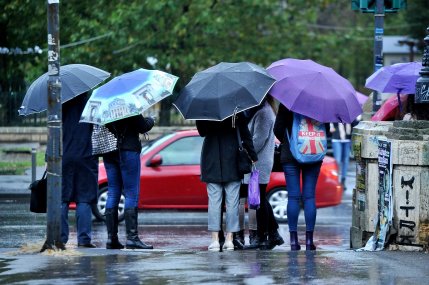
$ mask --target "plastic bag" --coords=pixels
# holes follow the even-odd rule
[[[260,205],[260,200],[259,179],[259,172],[260,171],[255,168],[253,168],[250,177],[248,187],[248,204],[250,209],[258,209]]]

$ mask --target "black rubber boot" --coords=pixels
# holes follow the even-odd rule
[[[153,249],[153,245],[148,245],[142,242],[139,238],[138,233],[138,229],[137,208],[128,208],[130,209],[125,209],[125,219],[126,229],[127,239],[125,247],[128,249]]]
[[[105,212],[106,224],[108,234],[108,238],[106,244],[106,249],[122,249],[125,247],[119,242],[118,235],[118,207],[113,207],[115,208],[106,208]]]
[[[316,250],[316,247],[313,242],[313,231],[306,231],[306,250]]]
[[[260,247],[260,242],[257,230],[249,230],[249,246],[247,246],[247,248],[252,249],[256,249]]]
[[[291,231],[290,234],[290,242],[291,250],[293,251],[297,251],[301,249],[300,244],[299,246],[298,236],[296,231]]]

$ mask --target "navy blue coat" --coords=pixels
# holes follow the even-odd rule
[[[92,146],[91,142],[92,124],[84,123],[79,123],[80,116],[88,99],[88,94],[82,94],[67,102],[62,105],[63,131],[63,148],[62,171],[62,202],[75,202],[94,203],[97,201],[98,181],[98,158],[92,155]]]

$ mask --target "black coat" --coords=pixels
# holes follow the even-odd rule
[[[62,202],[69,202],[71,201],[76,202],[95,203],[97,199],[98,183],[98,158],[92,155],[92,146],[91,142],[92,124],[84,123],[79,123],[80,117],[88,98],[86,94],[82,94],[62,105],[63,133],[63,147],[62,170]]]
[[[106,125],[110,132],[114,134],[117,139],[117,145],[118,149],[122,150],[126,150],[140,152],[141,150],[141,143],[139,135],[145,133],[149,131],[153,128],[154,124],[154,120],[149,117],[137,116],[133,116],[128,118],[120,120],[107,124]]]
[[[287,109],[284,105],[280,104],[276,118],[273,131],[277,139],[281,142],[280,149],[280,163],[296,162],[297,163],[290,150],[289,142],[286,136],[286,130],[290,134],[292,129],[293,117],[293,112]]]
[[[208,121],[198,120],[196,124],[200,136],[205,137],[202,149],[201,160],[201,181],[208,183],[220,183],[236,181],[243,179],[243,175],[239,175],[237,162],[238,158],[238,139],[236,129],[232,127],[232,118],[220,122],[214,121]],[[257,155],[254,149],[251,135],[242,116],[237,115],[236,126],[240,131],[240,135],[244,145],[253,161],[257,161]]]

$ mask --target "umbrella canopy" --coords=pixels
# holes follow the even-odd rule
[[[270,91],[270,94],[292,111],[324,123],[333,122],[351,123],[356,117],[362,113],[362,108],[358,101],[355,90],[348,80],[339,75],[331,68],[319,64],[311,60],[301,60],[288,58],[280,60],[273,63],[267,68],[268,73],[274,77],[277,81]]]
[[[365,87],[380,92],[384,93],[407,94],[415,94],[415,87],[420,72],[422,68],[421,62],[410,62],[408,63],[399,63],[389,66],[382,67],[366,79]]]
[[[265,69],[252,63],[247,62],[231,63],[221,62],[221,63],[195,74],[192,79],[182,90],[177,100],[173,103],[185,119],[198,120],[210,120],[221,121],[233,115],[234,113],[243,111],[252,107],[259,105],[275,81],[266,71]]]
[[[371,121],[385,121],[394,120],[399,113],[399,111],[400,113],[399,106],[398,96],[393,96],[389,97],[382,105],[378,111],[372,116]],[[408,95],[399,95],[401,105],[404,105],[408,97]]]
[[[105,84],[94,90],[83,111],[81,117],[80,122],[84,122],[96,124],[105,124],[132,116],[139,115],[153,105],[166,97],[171,95],[179,77],[157,70],[147,70],[141,68],[137,70],[117,76]]]
[[[369,97],[368,96],[361,93],[357,91],[356,92],[356,96],[360,105],[363,106],[365,104]]]
[[[96,86],[109,77],[110,73],[92,66],[83,64],[69,64],[60,67],[61,91],[61,102],[64,103],[83,93],[88,91]],[[45,73],[33,82],[28,89],[24,98],[21,106],[18,111],[20,115],[28,115],[41,112],[47,110],[48,84],[49,74]]]

